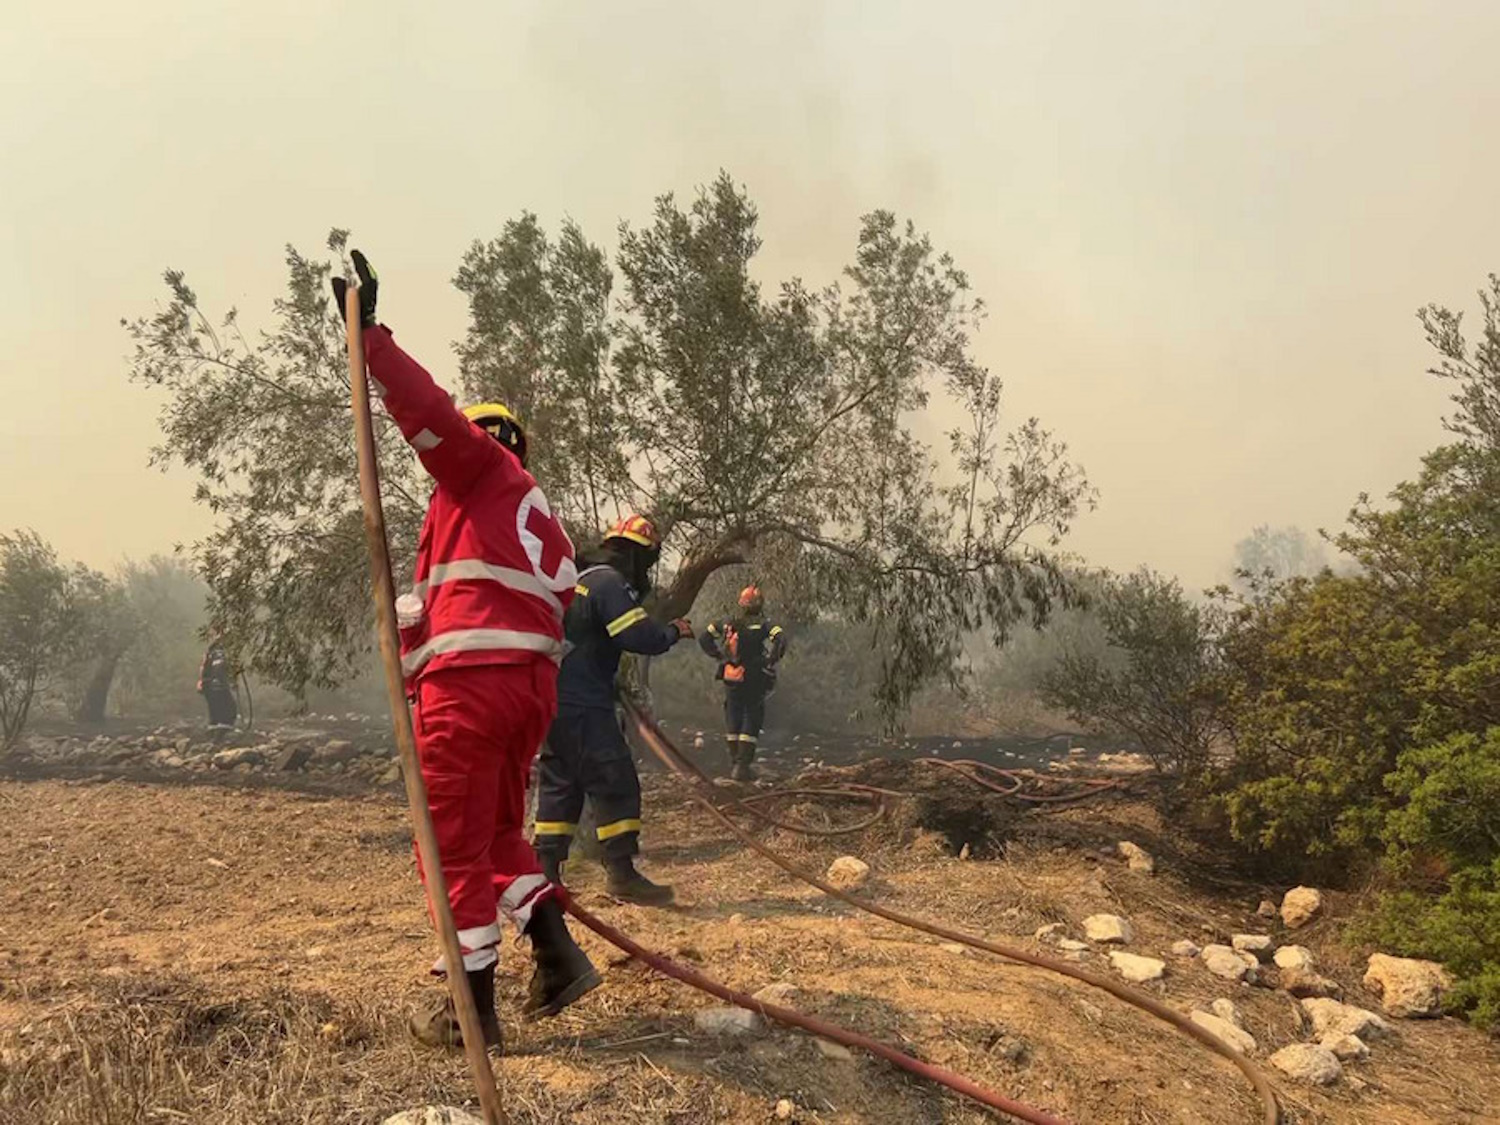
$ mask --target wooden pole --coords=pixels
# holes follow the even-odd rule
[[[423,777],[420,768],[402,674],[394,589],[380,489],[357,288],[349,286],[346,299],[347,342],[361,499],[377,616],[380,649],[389,704],[410,813],[431,915],[434,920],[447,969],[447,979],[460,1025],[468,1063],[486,1125],[508,1125],[495,1084],[477,1009],[463,967],[462,953],[443,875]]]

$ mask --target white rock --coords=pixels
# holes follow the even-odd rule
[[[1122,841],[1117,844],[1119,854],[1126,860],[1129,869],[1153,875],[1155,867],[1153,856],[1144,849],[1129,841]]]
[[[485,1125],[481,1119],[459,1109],[443,1106],[428,1106],[401,1112],[385,1119],[380,1125]]]
[[[1201,952],[1201,947],[1196,943],[1188,939],[1183,939],[1174,943],[1170,949],[1173,956],[1184,958],[1196,958]]]
[[[1370,1053],[1368,1046],[1357,1036],[1345,1033],[1332,1033],[1322,1039],[1320,1045],[1329,1051],[1342,1061],[1352,1061],[1366,1059]]]
[[[1165,971],[1165,963],[1158,959],[1117,951],[1110,951],[1109,956],[1112,965],[1123,978],[1133,983],[1143,983],[1161,979]]]
[[[1269,960],[1274,952],[1275,946],[1273,939],[1267,935],[1245,934],[1236,934],[1231,937],[1232,948],[1237,951],[1254,955],[1258,960],[1263,962]]]
[[[1255,971],[1256,960],[1252,955],[1239,953],[1228,946],[1212,943],[1201,950],[1200,957],[1207,969],[1215,975],[1227,980],[1240,981],[1252,978]]]
[[[776,1120],[791,1120],[795,1113],[795,1105],[791,1100],[783,1098],[777,1101],[774,1112]]]
[[[1271,919],[1276,917],[1278,912],[1275,903],[1269,900],[1262,900],[1257,908],[1256,914],[1263,918]]]
[[[852,1052],[842,1045],[822,1038],[816,1038],[815,1042],[818,1050],[826,1058],[837,1061],[848,1062],[854,1059]]]
[[[1207,1030],[1242,1054],[1252,1054],[1258,1051],[1258,1043],[1249,1033],[1227,1020],[1213,1014],[1197,1010],[1189,1014],[1192,1021]]]
[[[827,870],[826,879],[832,885],[842,890],[854,890],[862,888],[868,883],[870,876],[870,866],[858,858],[846,855],[836,858]]]
[[[1057,947],[1066,952],[1079,952],[1088,950],[1090,948],[1087,943],[1076,939],[1068,938],[1062,938],[1057,943]]]
[[[1287,945],[1277,949],[1273,957],[1274,962],[1279,968],[1312,971],[1315,967],[1315,959],[1309,950],[1302,946],[1296,945]]]
[[[1062,938],[1066,931],[1066,923],[1056,922],[1044,925],[1036,930],[1034,935],[1035,939],[1041,942],[1056,941]]]
[[[1429,961],[1394,957],[1378,953],[1370,956],[1363,984],[1381,995],[1383,1011],[1397,1018],[1425,1018],[1441,1015],[1443,993],[1452,986],[1451,978],[1441,964]]]
[[[970,952],[970,948],[960,943],[941,943],[938,948],[946,953],[958,956],[968,955]]]
[[[736,1007],[700,1009],[695,1015],[695,1026],[702,1032],[713,1035],[736,1036],[756,1033],[764,1027],[764,1021],[760,1015],[745,1009]]]
[[[1217,998],[1211,1002],[1211,1010],[1213,1014],[1242,1030],[1246,1029],[1242,1016],[1233,1002],[1226,998]]]
[[[1321,912],[1323,905],[1321,892],[1313,888],[1299,886],[1287,892],[1281,904],[1281,916],[1285,925],[1294,929],[1305,925]]]
[[[1327,1048],[1314,1044],[1293,1044],[1278,1051],[1270,1057],[1271,1064],[1292,1078],[1317,1085],[1327,1085],[1337,1081],[1342,1072],[1342,1067],[1337,1057]]]
[[[1092,942],[1127,944],[1133,939],[1133,931],[1128,920],[1117,915],[1107,914],[1096,914],[1085,919],[1083,924],[1087,938]]]
[[[1308,1015],[1315,1036],[1321,1040],[1333,1032],[1354,1035],[1366,1041],[1386,1035],[1391,1031],[1390,1025],[1376,1013],[1327,998],[1308,998],[1301,1001],[1302,1010]]]

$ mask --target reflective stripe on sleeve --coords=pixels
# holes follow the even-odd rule
[[[635,624],[647,618],[647,614],[644,608],[636,606],[607,624],[606,629],[609,636],[613,637]]]

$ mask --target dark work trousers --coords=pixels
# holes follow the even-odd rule
[[[628,858],[637,854],[641,820],[641,790],[635,763],[613,710],[564,707],[560,707],[539,755],[538,797],[534,841],[538,854],[565,861],[586,798],[592,802],[598,823],[597,834],[606,860]]]
[[[753,759],[763,725],[766,693],[762,690],[740,686],[728,685],[725,690],[725,716],[726,738],[729,744],[732,760],[737,755],[744,758],[747,763]]]
[[[237,719],[237,705],[233,692],[228,686],[205,686],[204,693],[209,712],[210,725],[233,726]]]

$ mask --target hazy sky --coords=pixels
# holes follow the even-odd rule
[[[210,311],[238,304],[247,327],[264,323],[283,279],[282,245],[318,250],[330,225],[348,226],[382,270],[382,310],[409,349],[447,376],[466,307],[449,282],[464,247],[527,207],[550,225],[570,214],[609,246],[618,218],[644,219],[657,192],[689,191],[724,167],[748,186],[762,213],[763,273],[828,282],[849,259],[860,213],[881,206],[912,218],[955,254],[993,310],[977,354],[1006,378],[1012,417],[1035,413],[1069,441],[1103,494],[1069,544],[1092,561],[1124,569],[1145,561],[1201,586],[1224,576],[1233,543],[1256,524],[1335,525],[1361,489],[1383,494],[1439,439],[1445,389],[1422,375],[1428,358],[1413,311],[1428,300],[1469,307],[1487,271],[1500,268],[1500,152],[1493,142],[1500,7],[1494,0],[871,3],[320,3],[316,0],[198,3],[8,0],[0,35],[0,457],[0,529],[30,525],[68,554],[101,566],[189,541],[208,526],[186,476],[148,469],[158,401],[125,379],[129,344],[118,322],[157,306],[164,267],[182,268]]]

